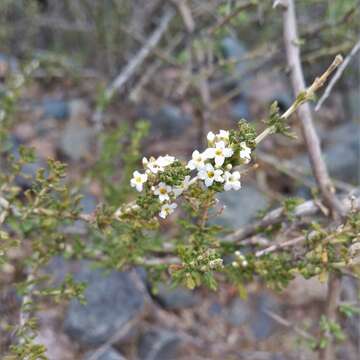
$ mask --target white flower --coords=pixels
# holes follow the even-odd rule
[[[195,150],[192,154],[192,160],[189,161],[187,165],[187,168],[191,170],[193,170],[195,169],[199,170],[205,166],[205,162],[207,159],[204,153],[201,153],[197,150]]]
[[[145,157],[142,158],[142,163],[144,167],[148,167],[147,166],[149,162],[149,160]]]
[[[240,145],[242,149],[241,151],[240,149],[240,158],[244,160],[245,160],[245,164],[249,163],[251,159],[251,149],[247,146],[245,142],[241,142]]]
[[[177,204],[175,203],[171,203],[173,204],[166,204],[162,205],[161,210],[159,214],[160,217],[164,219],[169,215],[172,214],[177,207]]]
[[[209,143],[213,143],[215,141],[215,137],[216,137],[214,133],[213,132],[209,132],[207,135],[207,139]]]
[[[171,186],[168,185],[163,182],[160,182],[154,192],[154,194],[159,196],[160,203],[165,201],[170,200],[169,194],[172,190]]]
[[[224,177],[225,181],[224,188],[225,191],[234,190],[238,190],[241,188],[240,177],[240,173],[237,171],[232,172],[234,173],[226,172],[225,171]]]
[[[233,150],[230,148],[225,147],[225,142],[221,141],[216,143],[214,148],[209,148],[205,150],[205,154],[208,158],[212,159],[213,157],[215,160],[215,165],[218,167],[222,166],[225,160],[225,158],[230,157],[233,155]]]
[[[228,143],[229,139],[229,131],[224,130],[220,130],[218,134],[217,133],[217,138],[219,141],[223,141],[224,143]]]
[[[184,180],[181,185],[173,188],[173,192],[176,198],[177,197],[181,195],[181,194],[189,188],[190,178],[190,176],[186,175],[188,176],[185,176]]]
[[[175,157],[167,155],[163,156],[159,156],[156,161],[156,162],[159,166],[163,168],[167,166],[172,164],[175,160]]]
[[[148,169],[154,174],[156,174],[164,170],[162,166],[159,165],[157,160],[153,157],[150,157],[150,159],[146,159],[145,156],[142,160],[143,165]]]
[[[136,170],[133,174],[133,177],[130,182],[131,187],[135,187],[137,191],[141,192],[143,189],[143,184],[147,181],[147,177],[148,178],[146,174],[143,174],[137,171]]]
[[[208,187],[212,185],[214,181],[216,181],[222,183],[224,180],[221,175],[223,174],[223,171],[219,169],[214,169],[214,167],[210,164],[206,164],[206,167],[200,170],[198,174],[198,177],[203,180],[204,180],[206,186]]]

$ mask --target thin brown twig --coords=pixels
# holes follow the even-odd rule
[[[314,338],[311,334],[297,326],[293,324],[278,314],[268,309],[267,308],[264,312],[270,317],[277,322],[283,326],[292,330],[302,337],[306,339],[311,340]]]
[[[312,179],[308,177],[308,174],[305,169],[298,166],[287,160],[281,160],[276,157],[264,152],[257,151],[257,156],[260,161],[272,166],[281,172],[298,181],[299,181],[309,188],[316,186],[316,183]],[[354,190],[354,186],[343,181],[335,179],[332,179],[334,186],[340,190],[348,192]]]
[[[111,83],[107,88],[104,93],[104,98],[106,102],[110,101],[116,92],[120,92],[124,86],[150,53],[157,45],[166,31],[171,21],[175,15],[173,8],[168,8],[163,15],[158,26],[148,39],[144,45],[139,51],[125,67],[121,72]],[[102,126],[103,113],[103,109],[99,106],[94,115],[93,120],[97,129],[97,130],[101,130]]]
[[[210,28],[209,27],[208,34],[210,35],[214,34],[216,31],[223,27],[227,24],[241,12],[257,5],[257,1],[251,0],[247,2],[242,4],[238,6],[229,14],[220,19],[219,22]]]
[[[289,118],[293,114],[297,111],[302,108],[301,105],[308,105],[307,102],[312,99],[314,95],[325,83],[329,77],[334,71],[343,61],[341,55],[337,55],[334,60],[327,69],[321,76],[316,78],[313,82],[310,87],[306,88],[302,88],[302,90],[296,91],[294,92],[298,94],[298,97],[300,93],[302,97],[296,99],[292,105],[281,115],[281,119],[285,120]],[[271,126],[267,128],[256,137],[255,142],[258,144],[275,131],[274,127]],[[314,139],[319,143],[319,139],[315,131]],[[321,155],[321,150],[319,154]],[[306,139],[308,138],[304,136]]]
[[[340,66],[338,68],[332,79],[331,79],[324,92],[322,96],[319,100],[315,108],[315,111],[318,111],[329,96],[333,88],[342,75],[348,65],[351,61],[352,59],[360,49],[360,39],[354,46],[351,51]]]
[[[239,229],[228,235],[221,240],[223,242],[239,242],[248,238],[259,232],[259,230],[267,228],[267,227],[281,223],[284,219],[286,215],[284,211],[284,207],[280,207],[271,211],[262,219],[258,221],[255,221]],[[311,216],[317,214],[321,210],[319,206],[315,200],[309,200],[297,206],[294,210],[292,214],[294,217],[299,218],[305,216]],[[352,210],[353,208],[358,209],[360,208],[360,196],[356,197],[354,201],[347,196],[346,196],[342,198],[342,204],[346,212]]]

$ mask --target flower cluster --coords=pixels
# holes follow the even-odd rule
[[[248,262],[243,254],[239,251],[235,251],[236,260],[232,262],[232,266],[237,268],[240,264],[243,267],[247,267],[248,263]]]
[[[207,188],[215,186],[217,191],[239,190],[241,187],[239,171],[232,171],[233,165],[240,162],[246,164],[250,162],[251,158],[251,149],[247,146],[246,142],[241,142],[240,145],[231,143],[229,131],[221,130],[216,134],[209,132],[207,136],[208,144],[208,148],[201,152],[197,150],[193,151],[191,160],[187,163],[186,168],[189,171],[197,171],[196,176],[192,179],[187,174],[180,185],[176,184],[168,184],[172,181],[165,177],[166,181],[160,179],[165,179],[163,174],[170,165],[177,161],[174,156],[159,156],[156,160],[153,156],[149,159],[143,158],[144,173],[137,171],[134,172],[130,184],[139,192],[143,191],[145,185],[151,178],[149,189],[158,199],[161,204],[159,215],[162,219],[173,213],[178,205],[173,201],[188,189],[191,184],[200,179]]]
[[[240,177],[240,173],[236,171],[231,172],[233,165],[232,165],[234,154],[233,146],[230,142],[230,135],[229,131],[221,130],[216,134],[209,132],[207,136],[208,143],[208,147],[205,151],[201,153],[197,150],[193,151],[192,158],[187,165],[188,169],[198,171],[197,177],[203,181],[207,187],[210,187],[217,183],[222,184],[225,191],[234,190],[238,190],[241,188]],[[244,141],[240,145],[240,150],[238,155],[242,162],[247,164],[251,159],[251,150]]]
[[[216,253],[215,249],[207,249],[205,252],[197,256],[189,265],[193,267],[199,269],[203,272],[207,272],[213,270],[219,270],[223,268],[223,259]]]
[[[159,156],[156,160],[153,156],[148,160],[145,156],[142,161],[146,173],[135,171],[131,180],[130,185],[140,192],[142,192],[146,183],[148,183],[150,179],[152,179],[151,183],[150,190],[158,199],[161,204],[161,208],[159,214],[161,218],[165,219],[168,215],[172,214],[177,207],[177,204],[173,201],[178,197],[186,190],[187,190],[190,184],[190,176],[185,176],[184,181],[178,186],[171,186],[163,181],[158,181],[159,174],[165,172],[166,168],[173,164],[177,160],[172,156],[167,155],[165,156]]]

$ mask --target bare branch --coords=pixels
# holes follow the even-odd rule
[[[296,18],[294,0],[288,0],[288,5],[283,12],[283,29],[287,60],[291,73],[292,86],[295,94],[300,94],[305,92],[312,96],[317,89],[322,86],[329,76],[342,61],[341,56],[337,56],[327,71],[319,78],[315,79],[314,83],[306,90],[305,82],[301,62]],[[314,125],[310,107],[308,103],[305,103],[298,108],[298,113],[301,123],[302,131],[307,148],[313,172],[321,193],[326,203],[332,211],[333,215],[344,216],[344,211],[340,203],[334,194],[333,188],[326,165],[322,157],[319,138],[316,132]]]
[[[253,222],[249,224],[244,227],[237,230],[231,234],[222,239],[222,242],[239,242],[248,238],[259,232],[260,230],[272,225],[278,224],[284,220],[285,217],[284,208],[280,207],[271,211],[261,220]],[[292,215],[298,218],[305,216],[309,216],[317,214],[320,210],[320,208],[316,201],[312,200],[311,201],[307,201],[297,206],[294,210]],[[353,209],[360,209],[360,196],[356,197],[355,200],[350,198],[347,196],[342,199],[342,205],[347,212]]]
[[[328,285],[329,283],[328,292],[326,306],[325,315],[329,321],[336,321],[337,315],[337,308],[339,303],[341,290],[341,275],[334,273],[330,273],[329,278]],[[329,342],[327,346],[323,349],[319,349],[319,360],[329,360],[336,359],[335,349],[331,340],[330,334],[325,334],[325,336],[329,336]]]
[[[208,30],[208,34],[211,35],[221,28],[227,24],[235,17],[241,12],[257,5],[257,2],[251,0],[247,2],[242,4],[241,4],[234,9],[231,13],[223,17],[218,23],[213,26]]]
[[[139,66],[143,63],[146,58],[150,53],[157,45],[166,31],[171,21],[175,15],[173,8],[168,8],[162,17],[158,27],[150,36],[145,44],[140,50],[133,58],[125,67],[121,73],[115,78],[105,91],[104,97],[105,101],[109,101],[113,97],[116,92],[120,92],[126,83],[135,72]],[[98,108],[95,113],[93,120],[97,129],[100,130],[102,127],[102,120],[103,116],[102,109]]]
[[[289,118],[292,114],[299,110],[303,108],[301,105],[305,104],[310,112],[310,107],[306,102],[313,98],[315,92],[322,87],[332,73],[343,61],[341,55],[337,55],[334,60],[323,74],[315,79],[309,88],[306,89],[305,87],[301,88],[303,90],[299,90],[293,91],[299,95],[295,100],[293,104],[281,115],[281,119],[285,120]],[[275,129],[272,127],[268,127],[261,133],[256,137],[255,141],[257,144],[264,140],[267,136],[273,133]],[[320,142],[314,128],[315,138],[318,142]],[[311,123],[313,128],[312,120],[311,118]],[[306,141],[305,134],[304,136]],[[301,73],[302,76],[302,70]],[[298,88],[298,86],[295,87]]]
[[[351,51],[337,70],[334,76],[329,83],[324,92],[322,96],[319,100],[315,108],[315,111],[318,111],[329,96],[333,88],[342,75],[348,65],[352,59],[360,49],[360,39],[354,46]]]

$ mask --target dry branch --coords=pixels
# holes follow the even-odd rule
[[[315,108],[315,111],[318,111],[329,96],[332,90],[336,83],[340,78],[348,65],[352,59],[360,49],[360,39],[354,46],[351,51],[340,66],[338,68],[336,72],[326,88],[322,96],[318,102]]]
[[[344,210],[334,194],[332,184],[324,161],[322,156],[319,138],[316,132],[309,104],[307,102],[298,108],[298,113],[301,123],[302,131],[307,148],[313,172],[321,193],[326,203],[335,214],[344,216]],[[292,86],[295,94],[299,94],[305,91],[311,90],[318,87],[318,83],[321,87],[326,79],[321,78],[315,80],[308,90],[306,88],[301,62],[297,24],[294,1],[288,0],[287,5],[283,13],[283,29],[287,60],[291,75]],[[338,58],[338,63],[333,63],[329,70],[329,74],[343,61]]]
[[[130,79],[138,68],[144,61],[150,53],[157,45],[166,31],[171,21],[175,15],[173,8],[168,8],[162,17],[158,26],[148,39],[144,45],[139,51],[125,67],[121,73],[114,79],[105,91],[104,95],[105,101],[109,101],[113,97],[116,92],[120,92],[129,79]],[[101,108],[98,108],[95,113],[93,120],[97,129],[100,130],[103,124],[102,123],[103,113]]]

